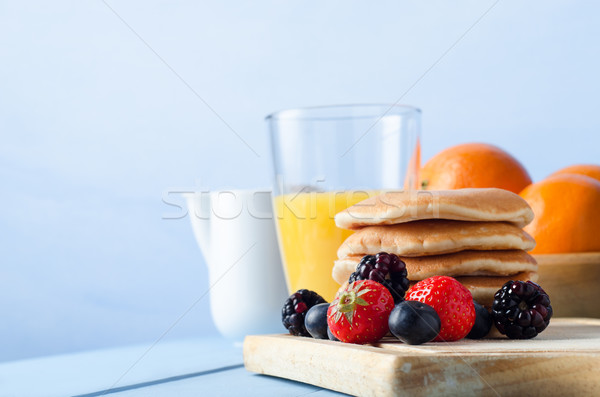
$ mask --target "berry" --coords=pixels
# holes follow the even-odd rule
[[[428,304],[434,308],[441,320],[441,329],[434,341],[455,341],[464,338],[471,330],[475,321],[475,310],[472,296],[469,290],[467,289],[454,278],[446,276],[435,276],[421,281],[417,283],[406,292],[406,300],[417,301]]]
[[[475,322],[472,329],[466,337],[470,339],[480,339],[486,336],[489,332],[492,326],[492,318],[490,313],[487,308],[474,301],[475,312],[476,312]]]
[[[298,336],[311,336],[306,329],[304,323],[306,313],[311,307],[321,303],[327,303],[318,293],[305,289],[301,289],[289,297],[284,303],[282,310],[282,320],[284,327],[288,330],[290,334]]]
[[[383,285],[371,280],[358,280],[339,290],[334,301],[330,304],[327,315],[327,322],[332,334],[342,342],[362,344],[373,343],[382,338],[389,331],[388,318],[394,306],[393,298],[389,292]]]
[[[495,294],[492,309],[492,317],[495,325],[499,332],[506,335],[512,339],[529,339],[535,337],[547,327],[552,316],[553,312],[549,297],[545,291],[537,284],[531,281],[509,281],[499,290]]]
[[[371,280],[376,281],[386,286],[393,298],[396,304],[404,300],[405,293],[409,286],[409,281],[407,278],[407,272],[405,263],[394,254],[390,254],[383,252],[373,255],[367,255],[362,258],[355,271],[349,276],[349,283],[360,280]]]
[[[415,301],[403,301],[397,305],[392,311],[389,318],[389,326],[391,333],[403,342],[408,344],[415,345],[429,342],[437,336],[441,327],[441,322],[440,318],[434,309],[430,306],[421,302]]]
[[[327,327],[327,332],[329,340],[335,341],[339,341],[339,339],[334,336],[329,327]]]
[[[327,328],[327,312],[329,307],[329,303],[321,303],[312,307],[307,311],[304,322],[305,327],[308,332],[313,338],[320,339],[328,339]]]

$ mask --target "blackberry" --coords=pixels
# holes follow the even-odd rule
[[[547,327],[552,316],[553,312],[549,297],[545,291],[536,283],[529,281],[525,282],[521,281],[509,281],[499,290],[495,294],[492,309],[492,317],[495,325],[499,332],[506,335],[512,339],[529,339],[535,337]]]
[[[284,303],[282,310],[282,322],[284,326],[289,332],[290,334],[298,336],[310,336],[304,324],[306,314],[309,308],[321,303],[327,303],[320,295],[313,291],[305,289],[301,289],[289,297]]]
[[[407,278],[407,272],[405,263],[394,254],[390,254],[383,252],[373,255],[368,255],[364,256],[356,267],[356,271],[351,274],[349,278],[349,283],[359,280],[371,280],[376,281],[384,285],[389,291],[394,299],[395,304],[403,301],[406,290],[409,288],[409,281]]]

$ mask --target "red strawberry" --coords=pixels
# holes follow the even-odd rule
[[[388,318],[394,306],[394,301],[389,291],[382,284],[369,280],[361,280],[349,284],[338,291],[334,301],[330,304],[327,315],[327,322],[331,332],[340,340],[344,342],[362,344],[373,343],[381,339],[389,331]]]
[[[407,291],[405,299],[425,303],[433,307],[440,318],[441,322],[441,329],[434,341],[455,341],[464,338],[471,330],[475,321],[475,310],[472,296],[469,290],[452,277],[444,276],[435,276],[421,281],[417,283]]]

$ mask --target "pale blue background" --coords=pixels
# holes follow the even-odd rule
[[[270,185],[270,157],[263,117],[274,110],[299,106],[364,102],[394,102],[494,3],[490,1],[213,1],[107,1],[117,13],[258,153],[258,157],[101,1],[0,1],[0,259],[0,360],[156,340],[208,289],[206,269],[187,220],[163,220],[179,213],[161,201],[170,190],[195,187],[250,187]],[[536,180],[565,165],[580,162],[599,162],[598,75],[600,68],[600,3],[591,1],[505,1],[499,2],[401,101],[423,108],[424,158],[458,142],[483,141],[501,145],[521,160]],[[204,299],[173,328],[166,338],[216,335],[208,310],[208,299]]]

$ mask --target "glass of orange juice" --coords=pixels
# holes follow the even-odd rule
[[[420,163],[420,110],[411,106],[397,105],[341,105],[285,110],[267,116],[272,146],[275,177],[274,198],[273,202],[280,250],[289,294],[303,288],[316,291],[328,301],[332,301],[339,286],[332,278],[332,270],[339,246],[353,232],[337,228],[334,221],[335,214],[381,191],[417,188]]]

